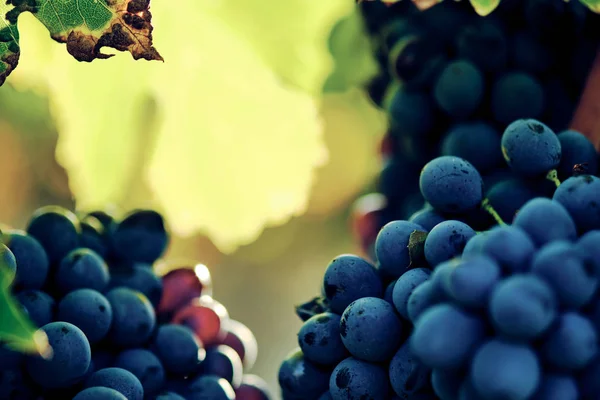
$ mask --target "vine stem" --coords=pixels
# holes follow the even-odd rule
[[[581,97],[574,116],[570,125],[571,129],[575,130],[582,133],[591,140],[599,151],[600,149],[600,48],[599,48],[592,67],[589,73],[583,93]]]

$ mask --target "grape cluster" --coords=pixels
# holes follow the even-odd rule
[[[226,308],[212,297],[212,284],[209,270],[203,265],[165,265],[169,271],[162,277],[155,274],[154,269],[168,246],[169,237],[161,215],[151,210],[135,210],[119,220],[102,211],[78,216],[62,207],[48,206],[35,211],[25,231],[3,228],[0,237],[0,265],[5,268],[3,285],[10,290],[29,317],[47,336],[52,351],[44,355],[26,355],[13,350],[5,343],[0,343],[0,399],[5,400],[142,400],[146,399],[167,400],[268,400],[270,396],[265,382],[257,376],[243,373],[256,361],[257,345],[252,332],[240,322],[229,318]]]
[[[468,1],[444,1],[425,11],[418,11],[411,1],[400,1],[391,6],[376,2],[365,2],[360,5],[382,71],[371,83],[369,91],[373,100],[387,110],[390,127],[382,148],[385,162],[377,187],[380,196],[368,195],[356,204],[356,230],[365,251],[372,255],[372,247],[378,230],[389,221],[408,218],[423,205],[424,200],[418,188],[419,171],[429,160],[442,155],[461,157],[474,165],[482,175],[486,186],[486,194],[492,202],[508,193],[517,197],[548,196],[546,188],[520,179],[502,164],[502,154],[498,151],[501,134],[512,121],[522,118],[535,118],[559,133],[564,148],[562,165],[558,169],[559,179],[567,179],[570,175],[574,164],[586,163],[587,172],[594,175],[597,167],[597,157],[579,137],[568,129],[600,42],[600,17],[586,9],[580,2],[559,0],[502,0],[499,7],[490,15],[484,18],[477,15]],[[477,218],[477,222],[467,221],[481,229],[489,227],[490,220]],[[463,220],[472,216],[454,215],[455,219]],[[505,214],[511,210],[500,209],[500,213]]]
[[[420,192],[427,204],[408,220],[389,221],[378,233],[374,246],[376,265],[356,255],[342,255],[334,259],[323,274],[322,295],[297,307],[297,314],[305,321],[298,335],[298,347],[280,366],[279,381],[284,399],[383,400],[387,399],[496,400],[597,400],[600,385],[600,178],[577,170],[561,183],[556,175],[564,159],[570,158],[569,147],[546,125],[534,119],[518,119],[508,126],[497,144],[509,169],[530,188],[543,184],[550,196],[538,196],[535,189],[526,196],[507,194],[497,200],[503,207],[501,216],[484,193],[484,179],[474,164],[455,156],[440,156],[427,163],[419,175]],[[474,224],[486,214],[493,221],[487,229],[478,229]],[[577,133],[577,143],[586,143],[597,156],[591,142]],[[468,215],[472,218],[453,219],[451,215]]]

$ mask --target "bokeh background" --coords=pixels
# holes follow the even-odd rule
[[[32,211],[43,205],[56,204],[73,209],[153,207],[164,213],[172,225],[173,237],[166,259],[192,259],[208,265],[213,277],[215,298],[227,307],[232,318],[242,321],[256,334],[260,356],[252,372],[263,376],[276,394],[278,365],[288,352],[297,346],[296,335],[301,323],[293,307],[319,293],[323,270],[335,255],[358,251],[352,236],[349,217],[353,200],[371,187],[380,167],[378,149],[387,125],[383,113],[372,105],[360,85],[375,73],[373,60],[352,2],[335,0],[326,8],[322,2],[245,0],[230,10],[232,2],[194,5],[195,13],[177,13],[157,0],[152,0],[156,45],[167,61],[163,63],[134,62],[128,54],[117,54],[114,58],[81,65],[70,58],[63,46],[52,42],[36,19],[25,14],[19,19],[23,55],[18,69],[0,89],[0,221],[16,228],[24,227]],[[265,22],[268,34],[255,31],[256,17]],[[186,36],[180,25],[205,31]],[[225,31],[231,40],[218,39]],[[209,27],[196,28],[199,20]]]

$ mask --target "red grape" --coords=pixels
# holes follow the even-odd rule
[[[172,322],[176,324],[181,324],[190,328],[197,336],[203,344],[208,345],[221,341],[224,335],[221,331],[222,319],[228,319],[225,308],[219,303],[215,301],[209,296],[202,296],[202,297],[191,300],[187,306],[183,307],[176,312],[173,318]]]
[[[191,268],[184,267],[172,270],[162,277],[163,285],[163,294],[158,309],[158,314],[173,314],[190,303],[190,301],[203,295],[212,295],[212,283],[210,274],[206,266],[202,264],[198,264]]]
[[[268,389],[268,386],[265,381],[261,378],[255,375],[244,375],[242,383],[236,390],[236,400],[270,400],[271,396]]]
[[[384,196],[378,193],[372,193],[360,197],[354,204],[352,212],[352,229],[355,236],[358,240],[362,249],[365,253],[369,253],[369,247],[374,243],[380,228],[379,223],[379,215],[386,205],[386,200]]]
[[[380,154],[384,159],[393,157],[394,149],[394,140],[390,134],[391,133],[387,133],[383,138],[380,144],[379,151]]]
[[[221,329],[225,334],[220,343],[228,346],[234,349],[238,354],[242,360],[245,368],[250,369],[255,363],[258,353],[258,348],[256,339],[251,330],[241,322],[231,319],[223,321]]]

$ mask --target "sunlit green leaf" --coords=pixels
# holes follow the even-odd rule
[[[41,331],[38,330],[24,313],[23,310],[13,298],[5,282],[6,280],[5,276],[9,270],[6,266],[0,263],[0,297],[0,342],[5,346],[11,349],[27,353],[40,354],[44,356],[49,356],[51,352],[46,335]]]
[[[17,29],[17,19],[25,12],[31,12],[45,26],[53,39],[61,43],[66,43],[66,50],[78,61],[91,61],[98,58],[108,58],[113,56],[102,52],[103,48],[107,47],[130,52],[134,59],[163,60],[152,44],[152,34],[151,15],[149,9],[149,0],[37,0],[33,1],[11,0],[0,2],[0,86],[16,66],[19,56],[19,35]]]
[[[476,12],[480,15],[485,16],[489,14],[499,6],[501,0],[470,0]]]

